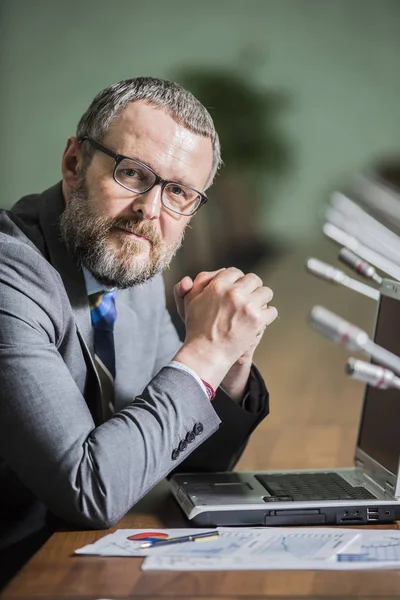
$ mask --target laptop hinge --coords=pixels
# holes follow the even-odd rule
[[[358,468],[362,469],[364,465],[364,462],[358,458],[355,458],[354,463],[355,461],[355,467]]]

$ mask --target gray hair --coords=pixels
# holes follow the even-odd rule
[[[213,149],[213,163],[207,187],[211,184],[221,163],[220,142],[211,116],[205,107],[192,94],[177,83],[160,79],[147,77],[139,77],[121,81],[111,85],[98,93],[78,123],[76,135],[79,140],[86,135],[101,142],[113,121],[128,104],[135,101],[143,100],[150,105],[167,110],[170,115],[176,122],[195,134],[201,135],[211,140]],[[86,158],[90,161],[94,151],[90,146],[86,145]]]

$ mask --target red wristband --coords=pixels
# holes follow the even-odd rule
[[[202,378],[201,380],[206,389],[207,394],[210,400],[213,400],[215,397],[215,391],[211,385],[204,380]]]

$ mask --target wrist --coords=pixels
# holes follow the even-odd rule
[[[228,360],[223,356],[215,352],[215,350],[205,343],[185,343],[178,352],[173,359],[185,365],[191,369],[214,390],[218,387],[231,366]]]
[[[229,395],[231,399],[240,404],[248,390],[248,384],[252,362],[247,360],[242,364],[238,364],[239,361],[230,369],[221,383],[221,386],[225,392]]]

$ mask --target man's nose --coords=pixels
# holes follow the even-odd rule
[[[159,219],[162,208],[162,203],[161,199],[162,195],[162,189],[160,185],[156,185],[145,193],[136,196],[136,197],[132,203],[132,208],[133,212],[141,214],[142,218],[150,220]]]

